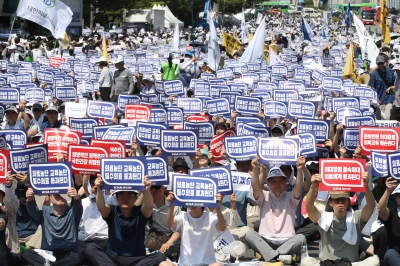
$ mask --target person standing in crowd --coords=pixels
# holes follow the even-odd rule
[[[189,87],[190,82],[192,78],[196,78],[200,73],[200,69],[197,65],[197,61],[195,56],[190,52],[186,52],[184,56],[184,60],[183,62],[179,64],[180,74],[180,79],[182,82],[184,87]]]
[[[400,62],[395,65],[394,66],[392,70],[395,71],[396,75],[396,78],[393,86],[391,87],[389,87],[391,91],[395,93],[395,97],[394,100],[393,105],[390,116],[390,120],[395,120],[400,121]]]
[[[111,84],[113,84],[112,77],[110,71],[108,67],[108,63],[105,57],[101,56],[101,57],[98,62],[101,73],[98,82],[99,82],[99,86],[100,94],[102,101],[111,101],[110,94],[111,96]]]
[[[148,75],[144,76],[143,79],[142,84],[145,86],[142,86],[141,93],[142,94],[156,94],[155,84],[154,79],[152,76]]]
[[[118,55],[118,56],[115,62],[115,66],[117,69],[114,73],[114,77],[113,81],[112,86],[110,97],[112,102],[118,102],[118,96],[119,94],[123,94],[132,95],[133,91],[134,84],[132,72],[128,69],[124,67],[124,59],[122,55]]]
[[[394,97],[392,93],[391,94],[392,89],[395,79],[393,71],[389,67],[385,66],[385,60],[383,56],[379,55],[376,59],[376,63],[379,67],[371,73],[370,78],[368,85],[369,86],[375,89],[378,97],[378,103],[382,113],[382,117],[385,121],[390,119],[391,110],[393,105]]]
[[[162,80],[168,81],[169,80],[175,80],[178,76],[179,78],[179,69],[177,65],[173,63],[173,56],[171,52],[168,57],[167,62],[164,62],[161,66],[160,72],[162,73]]]

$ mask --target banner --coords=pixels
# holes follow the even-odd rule
[[[198,144],[198,139],[197,135],[194,131],[178,130],[161,130],[161,147],[164,155],[177,156],[194,156],[197,150]]]
[[[48,158],[48,144],[43,144],[45,145],[40,145],[35,147],[18,150],[13,150],[9,151],[10,165],[11,170],[12,174],[16,174],[22,172],[27,173],[29,169],[28,168],[29,163],[43,163],[47,162]]]
[[[100,163],[100,173],[102,177],[103,181],[103,185],[102,189],[125,190],[143,190],[145,189],[143,184],[145,175],[145,168],[146,164],[144,159],[140,157],[132,157],[128,158],[120,158],[116,159],[108,158],[101,158]]]
[[[288,116],[295,118],[300,117],[312,119],[315,117],[315,106],[312,102],[296,100],[289,100],[287,111],[288,112]]]
[[[211,207],[217,207],[218,203],[216,202],[217,186],[218,180],[214,178],[197,177],[185,175],[172,174],[172,178],[171,182],[172,186],[172,190],[174,193],[174,200],[172,203],[173,206],[188,206]]]
[[[9,170],[10,163],[9,158],[9,151],[7,150],[0,150],[0,183],[4,183],[8,180],[6,180],[7,173]]]
[[[124,140],[126,143],[126,148],[130,148],[132,144],[132,141],[134,137],[135,133],[135,128],[133,127],[111,127],[103,134],[102,139],[105,140]]]
[[[388,175],[388,158],[387,154],[383,153],[379,153],[374,151],[371,151],[371,164],[372,162],[371,175],[374,176],[383,177],[387,177]]]
[[[298,134],[311,132],[309,133],[311,133],[315,136],[318,143],[324,143],[326,139],[329,139],[329,121],[320,120],[302,119],[298,119],[297,122],[297,132]]]
[[[236,96],[235,103],[235,110],[239,112],[241,114],[248,114],[257,115],[258,113],[261,109],[261,103],[260,99],[244,96]]]
[[[152,185],[169,185],[168,164],[168,157],[166,156],[146,156],[148,157],[144,157],[146,161],[146,174],[151,182],[152,182]]]
[[[116,108],[114,104],[110,102],[90,101],[88,101],[87,110],[87,115],[92,118],[104,118],[106,122],[111,122],[111,121],[115,116],[115,112]]]
[[[300,152],[300,156],[304,156],[306,158],[317,156],[318,156],[317,145],[315,136],[311,133],[303,133],[297,135],[299,138]]]
[[[321,176],[322,180],[319,185],[319,191],[336,191],[359,192],[365,192],[365,188],[363,178],[362,180],[362,175],[365,170],[366,163],[365,159],[351,159],[336,158],[332,159],[319,159],[319,172]]]
[[[299,140],[292,138],[259,138],[258,141],[258,155],[260,159],[260,164],[264,164],[269,165],[267,164],[280,165],[295,165],[299,154]]]
[[[109,140],[95,139],[92,138],[90,144],[91,146],[96,147],[100,147],[106,150],[107,153],[109,158],[122,158],[126,157],[126,145],[125,141],[121,140],[112,140],[114,141]]]
[[[44,144],[48,144],[48,160],[52,162],[56,161],[56,157],[55,157],[58,152],[62,153],[66,157],[68,150],[68,145],[71,144],[79,145],[82,139],[82,133],[74,131],[67,131],[56,129],[49,128],[44,130]]]
[[[285,103],[277,101],[266,101],[268,102],[264,102],[264,113],[267,118],[283,118],[287,116],[287,107]]]
[[[224,141],[225,137],[229,137],[237,135],[233,129],[229,129],[223,133],[219,135],[215,135],[211,141],[210,146],[210,151],[213,155],[213,160],[216,161],[223,159],[221,155],[220,154],[224,145]]]
[[[400,128],[388,128],[366,127],[363,126],[359,128],[359,140],[363,155],[369,155],[370,151],[385,152],[393,152],[397,150],[399,146],[399,138]]]
[[[199,142],[210,142],[212,139],[214,135],[214,124],[210,122],[185,122],[184,125],[184,130],[199,132],[198,138]]]
[[[237,137],[225,137],[224,140],[224,146],[227,154],[227,158],[229,158],[233,159],[238,162],[243,161],[251,161],[257,154],[257,138],[253,136],[241,136]]]
[[[73,187],[72,183],[72,179],[71,162],[55,162],[53,163],[39,163],[29,164],[29,183],[33,190],[36,195],[59,194],[66,194],[69,188]]]
[[[137,126],[136,137],[139,144],[147,146],[159,146],[161,142],[161,130],[166,130],[167,126],[165,125],[157,124],[142,122],[137,122]]]
[[[93,127],[98,126],[98,119],[90,118],[70,118],[69,121],[69,125],[71,129],[82,133],[82,138],[91,138],[93,135]]]
[[[217,193],[218,193],[222,195],[229,195],[233,193],[232,178],[231,173],[230,166],[222,166],[218,167],[212,167],[208,168],[198,169],[189,170],[189,175],[197,177],[214,178],[218,180],[217,187]]]
[[[216,116],[225,114],[229,114],[231,113],[230,104],[227,99],[223,98],[219,98],[221,99],[215,99],[206,101],[207,103],[207,110],[208,114],[212,116]]]
[[[20,102],[20,92],[18,88],[3,88],[5,87],[1,88],[0,97],[0,102],[3,104],[16,104]]]
[[[202,102],[200,99],[196,98],[178,98],[178,108],[182,108],[184,114],[199,114],[203,111]]]
[[[56,86],[55,89],[55,96],[58,100],[65,101],[72,101],[76,99],[77,95],[76,88],[74,87],[60,87]]]
[[[152,107],[151,105],[133,104],[129,104],[125,105],[125,119],[133,121],[139,120],[143,120],[147,121],[150,120],[151,117]]]
[[[342,140],[343,144],[349,152],[350,151],[355,151],[357,147],[359,144],[359,129],[357,128],[347,128],[343,129],[343,136]]]

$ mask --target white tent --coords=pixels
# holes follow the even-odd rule
[[[164,24],[166,28],[174,27],[176,22],[178,23],[180,28],[182,28],[184,25],[185,24],[176,17],[173,14],[170,10],[168,6],[156,5],[154,5],[152,9],[153,10],[164,10],[165,12],[165,20]]]
[[[124,22],[130,23],[145,22],[151,23],[152,21],[152,16],[153,10],[164,10],[165,15],[164,24],[165,27],[168,28],[174,27],[176,22],[178,22],[180,28],[184,27],[184,23],[174,16],[170,10],[167,6],[154,5],[152,9],[137,10],[131,11],[125,10],[124,15]]]

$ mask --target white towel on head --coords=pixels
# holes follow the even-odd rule
[[[347,230],[342,239],[346,242],[351,245],[355,245],[357,242],[357,231],[354,217],[354,213],[352,209],[351,211],[347,211],[346,216],[346,224]],[[333,221],[333,212],[329,212],[323,211],[325,212],[322,212],[320,217],[318,221],[318,225],[322,228],[321,229],[327,232],[331,225]]]

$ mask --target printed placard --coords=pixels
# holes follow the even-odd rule
[[[220,160],[222,158],[221,153],[222,149],[224,145],[224,141],[225,137],[229,137],[236,136],[236,134],[234,130],[233,129],[229,129],[223,133],[219,135],[215,135],[211,141],[210,146],[210,150],[213,155],[213,160],[216,161]]]
[[[229,86],[223,85],[210,85],[210,96],[214,98],[219,98],[221,92],[229,92],[231,90]]]
[[[285,165],[289,164],[290,165],[295,165],[296,163],[299,152],[299,140],[294,138],[258,138],[258,155],[260,159],[260,163],[264,164]]]
[[[231,171],[229,166],[222,166],[218,167],[214,167],[199,169],[194,169],[189,170],[189,175],[197,177],[214,178],[218,180],[217,187],[217,193],[218,193],[222,195],[228,195],[232,194],[233,190]]]
[[[353,117],[358,116],[358,117],[362,116],[362,112],[358,109],[347,107],[345,108],[339,108],[336,113],[335,120],[338,123],[345,123],[345,118],[348,117]]]
[[[37,70],[36,75],[36,77],[40,82],[53,83],[54,78],[54,74],[52,72],[43,70]]]
[[[237,129],[238,135],[239,136],[246,136],[265,137],[269,137],[270,135],[270,133],[268,129],[264,127],[260,127],[252,125],[255,123],[244,123],[246,124],[241,124],[237,125],[238,131]]]
[[[340,91],[342,86],[342,80],[338,78],[332,77],[322,77],[322,85],[325,90],[336,91]]]
[[[373,89],[369,87],[355,87],[353,92],[353,96],[356,97],[362,97],[366,98],[370,100],[374,100],[376,98]]]
[[[183,124],[184,114],[183,116],[183,111],[181,108],[173,107],[169,107],[171,108],[167,108],[167,113],[168,125],[181,125]]]
[[[166,124],[168,120],[167,117],[167,111],[165,109],[161,108],[152,108],[151,117],[151,122],[154,123],[161,123]]]
[[[317,156],[318,154],[316,143],[316,139],[314,135],[313,134],[309,132],[310,133],[304,133],[296,135],[299,137],[300,153],[300,155],[305,157],[306,158]]]
[[[290,100],[298,100],[299,98],[299,93],[295,90],[279,90],[279,89],[273,91],[273,99],[276,101],[284,102],[288,102]]]
[[[297,124],[297,132],[298,134],[311,132],[309,133],[311,133],[315,136],[318,143],[324,143],[327,138],[328,140],[329,136],[329,122],[327,121],[322,120],[302,119],[298,119]]]
[[[336,158],[332,159],[319,159],[319,171],[322,180],[319,185],[319,191],[336,191],[359,192],[365,192],[365,188],[363,178],[362,180],[362,175],[365,170],[365,166],[366,162],[365,159],[352,159]]]
[[[143,183],[145,175],[145,170],[146,164],[144,159],[140,157],[130,157],[128,158],[120,158],[116,159],[112,158],[101,158],[100,163],[100,173],[102,177],[103,181],[103,189],[124,190],[144,190],[144,185]]]
[[[217,70],[216,73],[216,78],[219,79],[232,79],[233,73],[231,69],[223,69],[221,70]]]
[[[118,111],[121,113],[125,113],[125,106],[129,104],[136,104],[136,105],[140,104],[141,100],[140,96],[136,95],[127,95],[119,94],[118,97]]]
[[[15,174],[22,172],[27,173],[29,169],[28,168],[29,163],[43,163],[47,162],[48,158],[48,144],[43,145],[39,145],[34,147],[17,150],[13,150],[9,151],[10,164],[11,172]]]
[[[80,144],[82,137],[82,133],[74,131],[67,131],[56,129],[49,128],[44,130],[44,144],[48,144],[48,160],[53,162],[56,161],[55,155],[59,152],[66,155],[68,151],[68,144]]]
[[[173,80],[169,81],[164,81],[164,90],[165,94],[170,95],[175,95],[184,94],[184,90],[182,82],[179,80]]]
[[[361,108],[360,107],[359,101],[357,98],[351,97],[335,97],[333,98],[332,99],[332,110],[336,113],[338,108],[344,108],[349,107],[357,109]]]
[[[224,145],[227,155],[228,158],[231,158],[237,161],[248,161],[253,159],[257,154],[257,138],[253,136],[239,136],[237,137],[225,137],[224,140]]]
[[[255,98],[244,96],[236,96],[235,101],[235,110],[242,114],[248,114],[257,115],[258,113],[261,109],[261,100],[257,98]]]
[[[171,182],[172,186],[172,190],[174,193],[174,200],[172,203],[173,206],[187,206],[210,207],[217,207],[218,205],[216,201],[217,187],[218,179],[211,178],[197,177],[185,175],[171,174],[172,178]]]
[[[110,157],[106,150],[100,147],[93,147],[85,145],[69,145],[68,150],[68,159],[71,163],[72,171],[73,174],[85,174],[92,175],[100,173],[100,159],[103,158]]]
[[[39,163],[29,164],[29,183],[33,190],[36,195],[57,194],[67,194],[68,189],[72,187],[72,179],[71,162],[56,162],[54,163]]]
[[[207,105],[207,112],[212,116],[216,116],[220,115],[229,114],[231,113],[230,104],[227,99],[223,98],[218,98],[220,99],[215,99],[206,101]]]
[[[210,122],[206,121],[208,122],[185,122],[184,125],[184,130],[199,132],[198,138],[199,142],[210,142],[212,139],[214,135],[214,124]]]
[[[264,113],[267,118],[282,118],[287,116],[287,106],[285,103],[277,101],[266,101],[268,102],[264,102]]]
[[[388,158],[387,154],[383,153],[375,152],[376,151],[371,151],[371,164],[372,162],[371,175],[374,176],[383,177],[387,177],[388,175]]]
[[[89,117],[96,118],[104,118],[106,122],[110,122],[115,116],[116,107],[113,103],[109,102],[92,101],[88,101],[87,110],[87,114]]]
[[[347,150],[351,151],[355,151],[357,147],[359,144],[359,132],[358,128],[345,128],[343,134],[343,140],[342,138],[343,143]]]
[[[282,85],[284,90],[295,90],[299,92],[305,91],[305,87],[304,84],[296,82],[286,82],[288,83],[283,83]]]
[[[75,100],[77,96],[76,88],[74,87],[60,87],[56,86],[55,89],[55,96],[58,100],[67,101],[71,100]]]
[[[375,119],[374,119],[370,116],[364,116],[354,117],[346,116],[345,119],[345,123],[346,127],[351,127],[370,126],[375,126]]]
[[[106,131],[110,128],[122,128],[125,126],[121,124],[111,124],[109,125],[105,125],[94,127],[93,128],[93,134],[92,138],[97,139],[101,139]]]
[[[7,173],[9,170],[9,164],[10,166],[9,157],[9,151],[7,150],[0,150],[0,183],[3,183],[7,181],[6,179]]]
[[[327,77],[327,74],[318,69],[314,69],[314,71],[312,73],[312,77],[315,81],[316,80],[321,83],[323,78],[323,77]]]
[[[98,119],[90,118],[70,118],[69,121],[69,125],[71,129],[82,133],[82,138],[91,138],[93,135],[93,127],[98,126]]]
[[[388,174],[388,175],[399,181],[400,181],[400,152],[397,152],[393,153],[387,154]]]
[[[399,145],[399,135],[400,129],[396,128],[388,128],[366,127],[359,127],[360,140],[360,144],[362,149],[362,155],[369,155],[370,151],[385,152],[392,152],[397,150]]]
[[[8,148],[6,139],[4,134],[1,134],[0,137],[0,150],[3,149],[7,150]]]
[[[203,110],[202,102],[200,99],[196,98],[178,98],[178,108],[182,108],[184,114],[200,114]]]
[[[80,76],[89,76],[90,74],[90,67],[88,65],[82,64],[74,64],[73,70],[74,68],[74,73]]]
[[[148,157],[143,157],[145,158],[146,166],[146,174],[151,182],[152,182],[152,185],[168,185],[169,183],[168,166],[168,157],[166,156],[146,156]]]
[[[200,122],[209,122],[209,120],[208,116],[198,115],[189,115],[188,117],[187,115],[186,121],[195,123]]]
[[[288,112],[288,116],[295,118],[300,117],[312,119],[315,117],[315,107],[314,103],[308,101],[290,100],[289,101],[287,111]]]
[[[122,158],[126,157],[126,142],[122,140],[111,140],[93,139],[92,137],[90,144],[92,146],[96,147],[100,147],[106,150],[109,158]]]
[[[391,128],[395,128],[399,127],[399,122],[396,120],[376,120],[375,122],[376,126],[381,127]]]
[[[27,88],[25,92],[25,100],[28,102],[43,102],[45,98],[45,93],[43,89],[41,88]]]
[[[195,155],[198,145],[198,137],[194,131],[178,130],[161,130],[161,147],[163,151],[163,154],[177,156],[177,155],[184,156],[191,156]]]
[[[167,125],[149,123],[143,122],[137,122],[137,127],[136,136],[138,143],[144,145],[148,146],[152,146],[154,145],[159,146],[161,142],[161,130],[163,130],[167,129]]]
[[[151,116],[152,107],[151,105],[133,104],[127,104],[125,107],[125,119],[133,121],[142,120],[142,121],[146,121],[150,120]]]
[[[28,139],[27,134],[27,130],[9,129],[4,129],[6,130],[1,130],[5,137],[9,151],[10,150],[24,149]]]
[[[6,88],[2,87],[0,91],[0,102],[3,104],[15,104],[19,103],[20,99],[20,92],[18,88]]]
[[[111,127],[103,134],[102,139],[105,140],[124,140],[126,143],[126,148],[130,148],[131,147],[135,132],[135,128],[133,127]]]

